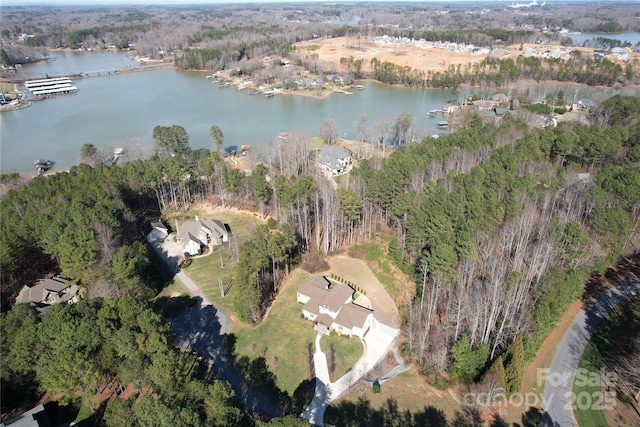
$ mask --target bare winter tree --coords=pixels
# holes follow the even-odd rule
[[[340,132],[339,127],[337,121],[334,116],[330,115],[327,120],[323,121],[320,131],[320,134],[327,144],[332,145],[336,143]]]

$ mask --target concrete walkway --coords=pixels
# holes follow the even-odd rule
[[[558,346],[550,365],[544,391],[544,426],[572,427],[576,425],[573,415],[572,405],[577,401],[573,398],[573,386],[577,369],[583,353],[592,334],[605,316],[619,304],[634,295],[640,293],[640,278],[636,278],[627,281],[602,293],[594,300],[585,306],[576,316]]]
[[[399,331],[382,325],[374,325],[366,334],[364,340],[364,354],[351,370],[335,382],[331,383],[327,363],[326,355],[321,351],[320,342],[322,334],[318,334],[316,338],[316,350],[314,354],[314,361],[316,377],[316,387],[314,396],[310,404],[301,416],[314,425],[323,425],[324,413],[329,404],[343,393],[357,384],[363,376],[373,369],[378,362],[383,358],[391,347]]]

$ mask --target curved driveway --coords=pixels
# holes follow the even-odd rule
[[[184,350],[195,351],[207,360],[217,379],[228,381],[234,390],[239,401],[250,413],[267,414],[270,418],[282,416],[281,411],[260,395],[248,387],[241,377],[234,371],[231,363],[224,351],[224,340],[230,324],[229,316],[223,309],[212,304],[193,280],[183,271],[179,267],[179,262],[182,257],[182,247],[168,238],[161,243],[152,244],[153,248],[163,260],[172,270],[189,291],[191,295],[199,299],[200,305],[189,309],[171,320],[171,328],[177,345]]]
[[[634,295],[640,293],[640,278],[636,277],[602,293],[594,300],[587,304],[576,316],[559,344],[551,363],[545,385],[543,402],[544,406],[544,426],[574,427],[575,424],[571,405],[577,400],[572,398],[572,391],[577,368],[583,353],[591,336],[603,318],[617,305]]]

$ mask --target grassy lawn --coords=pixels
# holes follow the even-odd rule
[[[358,386],[354,387],[352,391],[346,393],[328,407],[324,422],[339,425],[342,420],[341,413],[349,404],[357,405],[361,396],[368,404],[368,410],[383,411],[387,407],[389,398],[396,404],[399,412],[407,410],[415,414],[424,412],[428,406],[442,412],[449,422],[453,420],[456,412],[461,410],[460,405],[454,401],[447,391],[439,390],[430,386],[425,377],[420,375],[414,367],[408,371],[404,372],[382,384],[379,394],[374,394],[371,387],[366,386],[363,390]]]
[[[596,385],[588,384],[590,381],[578,381],[577,378],[573,388],[575,399],[573,403],[575,417],[580,427],[606,427],[608,425],[603,412],[600,406],[606,406],[606,402],[600,398],[604,392],[599,380]],[[596,345],[590,340],[584,352],[579,367],[588,371],[588,378],[600,378],[600,368],[604,366],[604,362]]]
[[[174,277],[161,291],[155,298],[164,297],[169,297],[173,295],[180,294],[188,294],[188,290],[177,277]]]
[[[413,288],[405,274],[400,271],[393,263],[387,253],[386,248],[388,241],[379,241],[359,244],[354,246],[349,249],[349,255],[357,258],[361,258],[365,260],[374,274],[383,285],[393,300],[397,304],[406,300],[409,294],[413,294],[412,288]]]
[[[335,370],[331,378],[332,382],[336,381],[349,371],[356,363],[363,354],[363,346],[360,340],[356,337],[339,336],[335,334],[322,337],[320,342],[321,350],[327,354],[329,353],[331,346],[333,346],[334,352],[334,360]]]
[[[291,396],[301,382],[308,378],[307,345],[312,344],[311,349],[313,353],[316,333],[311,322],[301,318],[301,306],[296,300],[296,290],[311,276],[300,269],[296,269],[289,278],[285,287],[274,303],[266,319],[257,327],[250,329],[242,329],[235,331],[237,338],[235,350],[238,356],[246,356],[252,359],[263,357],[272,373],[277,376],[277,386]]]
[[[212,254],[201,258],[193,259],[192,264],[184,269],[185,273],[201,288],[209,300],[225,309],[229,314],[233,313],[233,291],[232,280],[235,261],[231,259],[230,245],[226,244],[219,247],[214,247]],[[177,218],[180,223],[191,220],[197,215],[201,218],[208,218],[217,219],[229,225],[232,232],[238,240],[238,247],[241,248],[243,243],[247,241],[253,228],[263,221],[252,214],[241,212],[224,211],[209,213],[194,208],[186,215]],[[228,291],[224,298],[220,294],[219,279],[222,279],[223,285]],[[183,292],[187,291],[182,286]],[[173,221],[168,222],[173,225]]]
[[[81,404],[77,415],[73,423],[79,423],[90,418],[92,416],[92,412],[89,400],[92,398],[84,396],[81,399]]]

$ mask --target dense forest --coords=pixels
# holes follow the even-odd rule
[[[170,376],[194,360],[172,348],[166,327],[142,300],[154,295],[166,279],[154,265],[154,256],[142,240],[141,225],[145,217],[184,208],[206,198],[228,206],[242,206],[273,217],[272,231],[266,226],[255,229],[249,244],[241,248],[234,278],[237,315],[247,322],[259,322],[272,297],[276,270],[287,270],[290,260],[302,253],[330,254],[382,235],[389,255],[417,284],[417,296],[400,310],[404,317],[403,334],[409,354],[427,374],[448,374],[460,381],[476,381],[490,368],[510,392],[519,390],[524,360],[532,358],[541,343],[570,303],[581,296],[588,275],[601,273],[623,253],[633,252],[640,219],[640,98],[616,96],[603,102],[591,117],[603,126],[564,122],[554,128],[531,129],[520,119],[507,115],[499,123],[484,123],[480,116],[469,116],[464,129],[436,139],[429,137],[418,143],[400,143],[388,158],[362,158],[350,174],[332,184],[316,168],[307,135],[292,131],[289,140],[272,143],[268,163],[257,167],[248,175],[229,167],[215,151],[189,149],[187,132],[179,125],[155,128],[156,153],[152,158],[113,166],[80,164],[67,172],[37,177],[25,184],[15,176],[2,176],[6,191],[1,200],[0,260],[2,264],[3,386],[35,380],[43,391],[68,393],[93,391],[104,382],[142,380],[144,398],[135,405],[118,401],[107,406],[104,419],[143,418],[162,410],[185,426],[215,419],[207,399],[229,402],[234,399],[226,387],[191,376],[177,379]],[[50,273],[59,273],[84,287],[88,301],[72,306],[54,307],[40,320],[28,306],[6,311],[21,285]],[[170,412],[165,403],[177,397],[194,403],[183,413]],[[177,369],[154,373],[154,363],[159,357]],[[126,318],[125,305],[136,305],[137,318]],[[222,136],[212,131],[213,147]],[[73,330],[95,331],[80,337]],[[244,416],[231,406],[227,410],[239,417]],[[61,373],[65,365],[74,375]],[[190,381],[183,387],[165,387]]]

